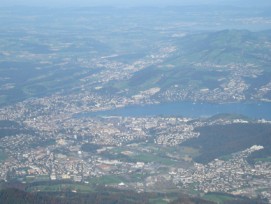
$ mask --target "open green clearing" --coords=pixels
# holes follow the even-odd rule
[[[168,158],[161,157],[158,155],[151,154],[147,153],[140,153],[136,155],[134,155],[131,157],[134,161],[135,160],[139,162],[143,162],[147,163],[152,162],[158,163],[166,165],[174,165],[176,162],[172,160],[171,160]]]
[[[69,184],[62,184],[48,185],[44,185],[34,186],[29,188],[28,191],[33,192],[41,191],[42,192],[59,192],[70,191],[74,191],[83,193],[94,192],[94,187],[93,189],[92,185],[86,184],[69,183],[67,183]]]
[[[226,201],[230,201],[235,199],[231,196],[225,195],[214,194],[210,193],[205,195],[204,194],[203,199],[205,199],[211,201],[212,201],[218,204],[222,204]]]
[[[123,178],[113,175],[106,175],[101,177],[95,178],[91,178],[89,181],[90,184],[95,185],[105,185],[114,184],[118,184],[122,182],[124,182]]]

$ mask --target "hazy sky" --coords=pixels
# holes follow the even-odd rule
[[[68,7],[72,7],[79,6],[79,7],[88,6],[139,6],[143,5],[154,6],[181,5],[194,4],[218,4],[239,5],[237,6],[244,5],[255,4],[256,6],[270,4],[271,0],[261,0],[257,1],[253,0],[1,0],[1,6],[20,6],[18,5],[27,6],[37,6],[64,7],[62,6]]]
[[[134,5],[171,5],[182,4],[186,4],[191,2],[191,0],[47,0],[46,1],[42,0],[1,0],[1,4],[8,5],[32,5],[37,6],[41,5],[54,6],[95,6],[104,5],[115,6],[113,5],[119,6],[123,5],[127,6]],[[192,0],[193,1],[200,1],[198,0]],[[207,0],[200,0],[203,1],[209,1]]]

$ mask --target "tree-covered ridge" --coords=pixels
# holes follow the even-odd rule
[[[96,189],[100,192],[89,193],[87,194],[83,193],[63,192],[50,192],[52,193],[45,192],[31,193],[21,190],[14,188],[8,188],[0,191],[0,203],[9,204],[153,204],[163,202],[161,203],[178,204],[215,204],[216,202],[205,200],[205,199],[180,193],[175,195],[177,200],[171,201],[167,200],[167,195],[159,193],[138,193],[131,191],[108,189]],[[262,204],[266,201],[259,199],[250,199],[238,196],[232,196],[225,194],[210,194],[211,198],[220,197],[227,197],[229,198],[221,203],[226,204]]]
[[[0,203],[11,204],[37,204],[35,203],[44,204],[49,204],[47,203],[56,204],[63,204],[66,202],[64,202],[59,199],[57,199],[54,197],[43,196],[31,193],[28,193],[21,190],[10,188],[8,188],[0,191]]]
[[[8,188],[0,191],[0,202],[7,204],[57,204],[143,204],[143,203],[147,204],[156,203],[156,199],[158,202],[163,195],[158,193],[138,193],[130,191],[123,191],[111,189],[112,190],[100,189],[96,189],[100,191],[99,192],[84,194],[85,193],[62,192],[55,192],[49,193],[43,192],[35,193],[31,193],[16,189],[12,188]],[[175,195],[179,197],[175,203],[185,204],[187,203],[196,204],[200,203],[205,204],[212,204],[213,202],[208,201],[198,198],[194,198],[184,194],[180,195]]]
[[[200,149],[200,155],[194,159],[196,162],[207,163],[213,160],[213,159],[247,149],[254,145],[260,145],[265,148],[253,154],[260,156],[259,158],[262,158],[270,156],[271,142],[271,124],[245,123],[235,123],[237,124],[220,125],[206,126],[195,129],[201,134],[198,138],[192,138],[191,140],[187,141],[182,144],[184,146],[189,146]]]

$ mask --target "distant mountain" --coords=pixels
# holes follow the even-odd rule
[[[160,99],[164,99],[168,92],[172,95],[176,95],[182,91],[184,96],[181,100],[198,100],[198,95],[204,90],[215,91],[208,93],[214,95],[225,91],[232,81],[234,79],[237,87],[239,83],[244,89],[237,95],[244,94],[248,99],[252,98],[256,95],[262,97],[257,91],[268,84],[271,78],[271,72],[270,68],[271,60],[271,30],[257,32],[253,32],[246,30],[222,30],[222,31],[191,34],[180,38],[174,39],[172,43],[176,46],[177,51],[159,65],[153,65],[134,73],[132,77],[126,80],[113,82],[109,86],[126,88],[130,90],[131,94],[154,87],[160,87],[164,95],[160,96]],[[266,98],[270,98],[270,94],[266,92]],[[205,100],[204,95],[200,100]],[[173,89],[177,91],[172,92]]]
[[[203,34],[199,34],[191,35],[181,39],[179,42],[180,49],[183,50],[179,60],[183,60],[189,62],[207,62],[219,64],[240,63],[250,63],[261,62],[265,55],[271,54],[270,46],[266,44],[271,42],[271,31],[261,32],[252,32],[245,30],[223,30],[216,32]],[[271,59],[265,59],[269,63]]]

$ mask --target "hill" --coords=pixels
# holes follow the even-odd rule
[[[138,193],[127,191],[120,191],[116,190],[85,194],[81,193],[64,192],[58,193],[57,192],[53,193],[39,192],[41,193],[31,193],[16,189],[12,188],[8,188],[0,191],[0,202],[7,204],[56,204],[140,204],[144,203],[146,204],[150,203],[155,203],[160,200],[163,195],[159,195],[155,193]],[[186,195],[181,195],[177,200],[172,203],[187,204],[187,203],[194,204],[200,203],[203,204],[213,204],[213,202],[193,197],[193,198]]]
[[[161,101],[186,100],[197,100],[215,102],[223,102],[218,98],[223,98],[224,102],[240,100],[250,100],[266,98],[270,100],[270,90],[260,94],[260,89],[266,86],[270,81],[271,75],[271,71],[269,66],[271,62],[271,31],[257,32],[251,32],[247,30],[221,30],[223,31],[201,33],[199,34],[191,34],[181,38],[174,39],[173,43],[178,50],[161,64],[150,66],[133,74],[129,79],[108,84],[118,89],[123,88],[129,89],[131,95],[155,87],[161,88],[161,92],[158,93],[153,97]],[[236,88],[240,87],[240,91],[236,91],[232,89],[231,84]]]
[[[221,125],[217,125],[201,127],[196,129],[196,131],[200,132],[200,137],[192,139],[183,143],[182,146],[187,146],[196,148],[200,150],[200,155],[195,158],[195,162],[206,163],[211,161],[216,158],[247,149],[254,145],[260,145],[264,147],[264,149],[257,152],[253,153],[253,160],[270,157],[271,147],[271,124],[267,124],[249,123],[245,124],[241,123],[237,123],[235,124]]]

